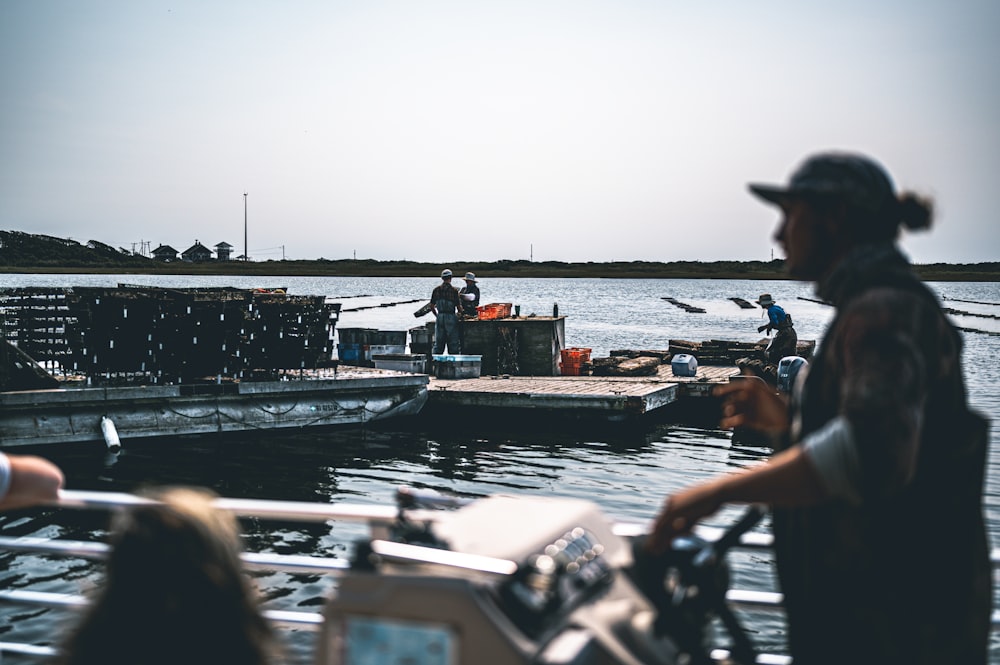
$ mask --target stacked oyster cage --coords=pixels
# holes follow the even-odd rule
[[[115,288],[76,287],[58,290],[35,290],[30,296],[5,294],[0,299],[5,326],[4,333],[11,340],[38,362],[57,362],[63,372],[84,375],[94,384],[149,384],[231,380],[274,379],[287,370],[313,369],[329,366],[340,305],[326,302],[324,296],[289,296],[282,290],[252,290],[229,288],[177,289],[121,285]],[[38,316],[44,315],[48,327],[39,335]],[[59,303],[44,312],[42,303]]]

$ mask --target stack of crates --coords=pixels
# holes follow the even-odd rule
[[[332,355],[333,331],[340,304],[327,305],[323,296],[290,296],[280,293],[255,293],[251,295],[249,333],[252,341],[248,349],[250,365],[256,369],[302,369],[321,367]]]
[[[432,353],[434,339],[435,323],[431,322],[425,325],[409,329],[410,339],[410,353],[424,355],[429,359]]]
[[[477,307],[478,320],[492,320],[496,319],[507,318],[511,315],[512,303],[492,303]]]
[[[215,376],[243,378],[248,368],[249,356],[245,348],[249,293],[234,289],[168,291],[148,299],[159,304],[160,318],[151,332],[151,341],[156,347],[154,353],[157,382],[167,381],[184,383]]]
[[[590,371],[590,355],[592,350],[590,348],[574,347],[571,347],[561,350],[560,368],[562,376],[575,376],[588,375]]]
[[[67,341],[72,349],[71,366],[97,383],[184,383],[204,380],[273,378],[282,370],[324,367],[332,355],[333,332],[341,306],[326,303],[323,296],[288,296],[283,293],[259,293],[235,288],[171,289],[120,286],[116,289],[74,288],[71,299],[77,320],[67,326]]]
[[[377,330],[374,341],[369,350],[369,357],[374,360],[374,356],[379,355],[394,355],[405,354],[406,350],[407,336],[407,331]]]
[[[0,288],[0,334],[24,353],[39,363],[52,367],[56,366],[68,373],[72,352],[66,333],[66,326],[75,322],[77,314],[71,308],[67,299],[67,290],[42,287]]]
[[[338,330],[339,342],[337,349],[339,361],[343,364],[358,366],[370,366],[370,348],[377,338],[378,330],[370,328],[342,328]]]

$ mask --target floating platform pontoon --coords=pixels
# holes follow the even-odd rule
[[[154,437],[341,425],[359,425],[383,419],[417,414],[427,401],[428,376],[370,369],[358,370],[342,369],[328,378],[306,378],[290,380],[142,386],[120,386],[0,392],[0,441],[6,447],[97,441],[105,440],[112,447],[112,441]]]
[[[656,375],[640,377],[551,376],[539,377],[513,376],[496,376],[456,380],[432,378],[429,384],[429,407],[468,407],[498,409],[533,409],[581,415],[594,415],[614,418],[647,415],[687,397],[709,397],[713,387],[727,382],[741,372],[737,367],[699,366],[695,377],[673,376],[670,365],[662,365]]]

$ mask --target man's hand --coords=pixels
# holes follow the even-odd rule
[[[655,554],[661,554],[667,551],[675,536],[690,532],[697,521],[716,512],[723,503],[720,490],[725,480],[721,478],[686,488],[666,498],[659,514],[655,519],[650,535],[646,542],[646,549]]]
[[[766,325],[759,326],[757,329],[758,332],[763,332],[768,328],[768,324],[764,324]]]
[[[739,378],[735,377],[727,384],[723,384],[715,387],[712,394],[723,399],[723,415],[720,425],[723,429],[731,429],[737,427],[744,427],[774,435],[783,433],[788,427],[788,405],[785,399],[777,393],[776,389],[770,386],[758,377],[745,375]]]

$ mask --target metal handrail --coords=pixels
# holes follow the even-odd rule
[[[247,569],[290,572],[295,573],[341,573],[350,568],[350,562],[345,560],[301,555],[286,555],[242,552],[240,557]],[[110,549],[107,544],[82,541],[54,540],[44,538],[20,537],[15,538],[0,536],[0,548],[14,551],[71,556],[92,560],[105,560]]]
[[[400,511],[397,507],[361,504],[322,504],[306,502],[227,498],[221,497],[212,501],[215,507],[229,511],[239,517],[255,517],[269,519],[310,522],[322,522],[333,520],[390,525],[398,518]],[[126,493],[71,490],[61,490],[59,500],[51,505],[65,508],[86,509],[104,509],[153,504],[153,500]],[[740,540],[740,547],[751,549],[769,549],[774,546],[772,534],[751,532],[743,535]],[[624,521],[613,524],[614,534],[624,537],[634,537],[648,533],[650,524]],[[414,522],[435,522],[442,518],[442,510],[413,508],[405,511],[407,519]],[[695,527],[696,534],[708,540],[717,540],[726,530],[722,528],[699,525]],[[992,548],[990,555],[994,567],[1000,565],[1000,548]]]
[[[0,594],[0,602],[4,602],[42,607],[78,610],[87,606],[90,602],[88,598],[81,595],[23,590],[2,590]],[[323,623],[323,617],[320,613],[279,610],[264,610],[263,615],[271,622],[312,630],[319,630]]]
[[[269,519],[312,522],[325,522],[331,520],[390,524],[399,516],[399,510],[394,507],[354,504],[340,505],[300,502],[226,498],[220,497],[213,500],[213,504],[216,508],[228,511],[239,517],[256,517]],[[59,507],[82,509],[109,509],[154,504],[154,500],[125,493],[118,493],[74,490],[61,490],[57,501],[52,504]],[[440,511],[434,510],[415,509],[406,511],[408,519],[421,522],[438,520],[441,515]]]

